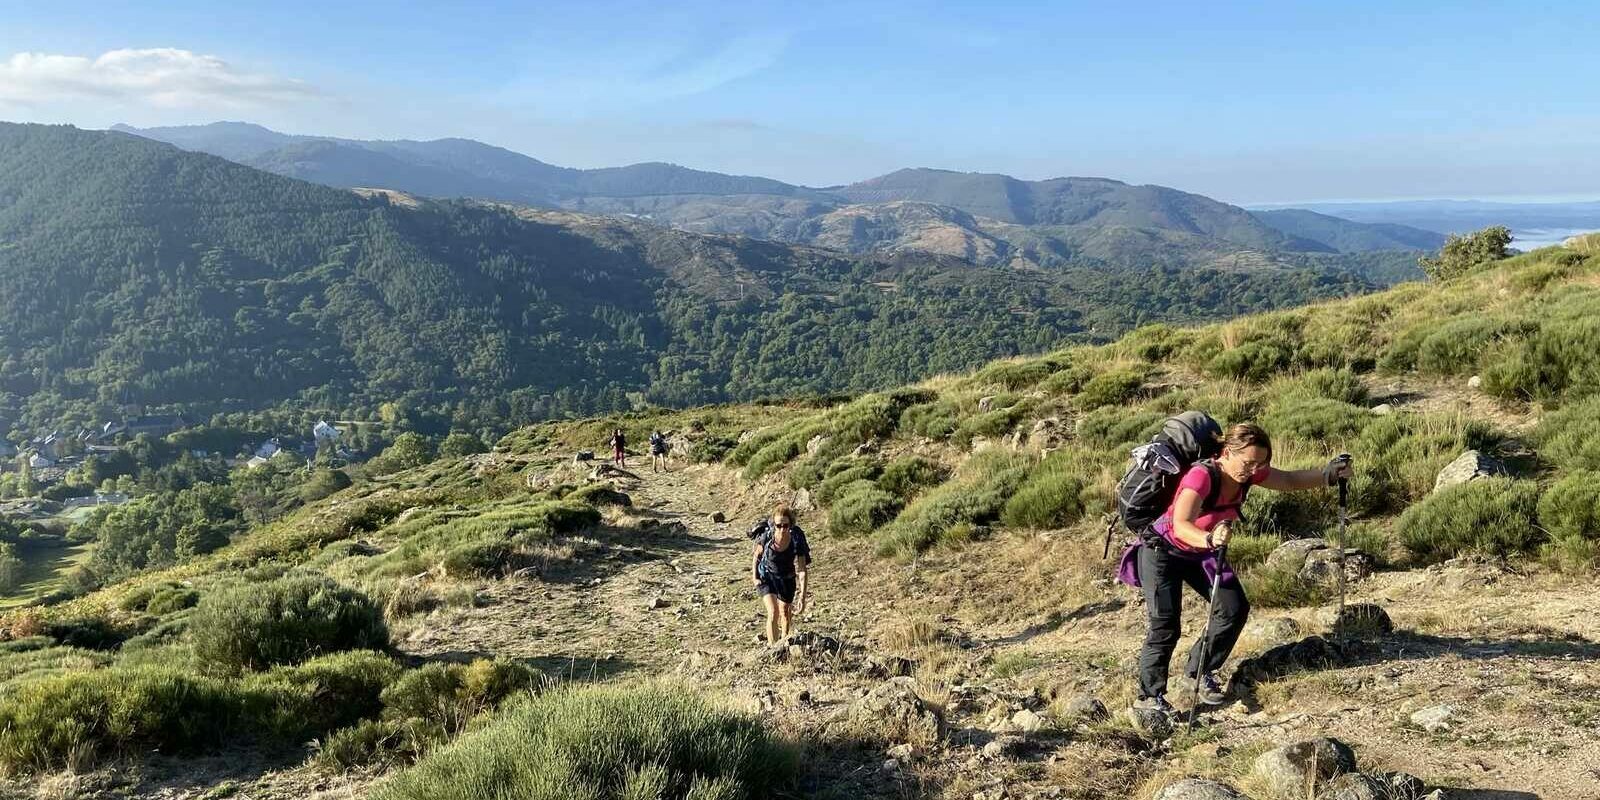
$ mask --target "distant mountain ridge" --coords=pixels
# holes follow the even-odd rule
[[[0,293],[0,418],[37,428],[110,418],[122,404],[140,404],[205,419],[218,412],[312,405],[341,415],[398,402],[459,428],[475,429],[569,414],[628,409],[638,402],[683,405],[767,396],[856,391],[966,368],[991,358],[1106,337],[1147,322],[1207,319],[1369,291],[1373,286],[1350,272],[1323,267],[1277,269],[1268,280],[1216,270],[1121,271],[1068,266],[1048,271],[1009,269],[913,249],[856,255],[784,242],[690,232],[635,219],[493,202],[421,199],[389,190],[351,191],[295,179],[125,133],[0,122],[0,285],[19,289]],[[362,148],[370,163],[406,165],[410,179],[459,182],[464,174]],[[302,140],[250,156],[291,163],[342,145]],[[905,203],[929,222],[969,224],[961,211]],[[843,218],[821,238],[854,229]]]
[[[1379,272],[1404,274],[1414,256],[1398,252],[1436,248],[1443,238],[1425,231],[1369,226],[1342,219],[1250,211],[1200,195],[1154,185],[1133,185],[1107,178],[1067,177],[1032,182],[1001,174],[910,168],[844,186],[809,188],[760,177],[733,176],[656,162],[593,170],[559,167],[501,148],[466,139],[367,141],[283,134],[249,123],[225,122],[202,126],[139,129],[119,125],[113,129],[217,155],[279,174],[333,186],[387,188],[430,197],[468,197],[544,207],[640,217],[656,223],[702,233],[723,233],[833,248],[852,253],[920,251],[953,256],[983,264],[1038,268],[1064,267],[1253,269],[1313,265],[1366,270],[1374,258],[1348,259],[1341,256],[1396,251]]]

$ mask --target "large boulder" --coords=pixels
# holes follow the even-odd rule
[[[1340,557],[1338,549],[1325,538],[1303,538],[1286,541],[1277,547],[1268,557],[1266,564],[1269,568],[1296,573],[1302,580],[1319,583],[1332,583],[1337,581]],[[1374,558],[1358,549],[1347,547],[1344,551],[1344,567],[1346,579],[1352,582],[1366,578],[1373,571]]]
[[[1319,737],[1284,745],[1264,753],[1255,760],[1253,771],[1258,780],[1277,798],[1302,798],[1313,795],[1339,776],[1356,770],[1356,760],[1353,750],[1343,742],[1327,737]]]
[[[1319,621],[1329,630],[1339,635],[1362,636],[1378,636],[1390,634],[1394,629],[1393,622],[1381,606],[1369,603],[1346,604],[1341,613],[1337,605],[1319,611]]]
[[[1153,800],[1250,800],[1247,796],[1231,786],[1227,784],[1209,780],[1189,778],[1165,786],[1155,794]]]
[[[1390,800],[1394,796],[1393,789],[1388,782],[1368,775],[1352,772],[1335,777],[1317,796],[1317,800]],[[1397,795],[1402,798],[1409,795]]]
[[[943,737],[945,720],[916,693],[916,680],[910,677],[896,677],[885,681],[853,705],[849,713],[849,718],[857,730],[889,741],[931,744]]]
[[[827,445],[832,439],[825,434],[818,434],[809,439],[806,445],[806,454],[813,455]]]
[[[1434,492],[1480,478],[1503,474],[1506,470],[1502,463],[1476,450],[1469,450],[1464,452],[1437,474]]]
[[[1297,641],[1275,646],[1257,655],[1243,659],[1233,671],[1232,686],[1236,689],[1247,689],[1255,684],[1272,680],[1303,671],[1324,669],[1344,663],[1347,657],[1341,648],[1323,637],[1314,635]]]
[[[1167,714],[1158,710],[1142,708],[1130,708],[1128,712],[1129,721],[1136,732],[1148,739],[1161,740],[1171,737],[1174,732],[1174,720]]]

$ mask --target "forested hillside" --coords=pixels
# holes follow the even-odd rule
[[[1368,285],[1346,273],[1290,269],[1265,282],[1242,274],[1168,270],[1151,275],[1087,270],[1013,271],[916,254],[870,259],[739,238],[694,235],[637,223],[446,202],[400,203],[296,181],[125,134],[9,124],[0,126],[0,273],[9,289],[0,298],[0,418],[25,429],[60,422],[96,423],[128,403],[200,414],[294,403],[367,419],[385,402],[437,419],[440,427],[490,428],[565,414],[627,408],[639,402],[686,404],[781,394],[871,389],[1075,339],[1108,337],[1142,322],[1233,314],[1366,290]]]

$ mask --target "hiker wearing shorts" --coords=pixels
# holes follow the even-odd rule
[[[781,505],[774,509],[763,531],[755,535],[751,579],[766,612],[766,640],[771,644],[789,636],[794,617],[804,612],[807,595],[807,576],[810,559],[810,552],[804,533],[794,522],[794,513],[786,506]]]
[[[616,428],[610,440],[610,444],[613,452],[613,462],[616,466],[626,468],[625,456],[626,438],[621,428]]]
[[[657,429],[651,433],[649,439],[649,447],[652,458],[652,471],[667,471],[668,443],[666,437]]]
[[[1295,491],[1330,486],[1352,474],[1348,457],[1337,458],[1321,469],[1286,471],[1270,467],[1272,448],[1267,432],[1254,424],[1238,424],[1225,431],[1220,457],[1196,463],[1184,473],[1168,511],[1153,524],[1136,549],[1137,577],[1146,605],[1149,628],[1139,659],[1137,708],[1173,712],[1165,697],[1170,661],[1179,640],[1183,587],[1187,585],[1209,601],[1213,577],[1219,577],[1213,611],[1206,630],[1205,663],[1199,665],[1200,641],[1190,650],[1185,670],[1189,688],[1198,683],[1198,696],[1203,704],[1220,704],[1228,698],[1214,674],[1226,662],[1248,618],[1249,604],[1237,575],[1218,557],[1218,550],[1227,544],[1251,486],[1280,491]]]

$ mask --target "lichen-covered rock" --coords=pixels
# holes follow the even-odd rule
[[[1369,603],[1347,604],[1341,613],[1337,606],[1330,607],[1319,612],[1319,620],[1331,631],[1339,635],[1350,636],[1377,636],[1391,634],[1394,629],[1393,622],[1381,606]]]
[[[1275,797],[1290,798],[1302,798],[1311,795],[1340,775],[1356,771],[1356,761],[1353,750],[1338,740],[1326,737],[1320,737],[1287,744],[1264,753],[1255,760],[1253,772]]]
[[[1437,474],[1434,492],[1480,478],[1503,474],[1505,469],[1503,464],[1477,450],[1469,450],[1464,452]]]
[[[1154,800],[1250,800],[1247,796],[1231,786],[1227,784],[1209,780],[1189,778],[1165,786],[1154,795]]]
[[[884,682],[852,706],[849,717],[858,730],[878,736],[888,741],[931,743],[943,737],[944,723],[941,715],[921,698],[916,691],[916,681],[909,677],[896,677]]]

